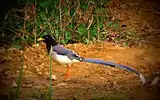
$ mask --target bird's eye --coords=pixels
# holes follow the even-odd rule
[[[79,57],[75,54],[74,55],[75,57]]]
[[[79,57],[79,55],[75,53],[74,55],[75,57]]]

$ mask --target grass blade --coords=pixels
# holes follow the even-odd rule
[[[50,64],[50,70],[49,68],[50,74],[50,81],[49,94],[49,100],[52,100],[52,92],[53,94],[52,85],[52,69],[53,71],[52,67],[52,63],[51,50],[49,54]],[[52,46],[51,49],[52,51]]]
[[[24,63],[24,58],[25,57],[21,56],[21,65],[20,74],[19,74],[17,87],[16,94],[16,99],[14,100],[18,100],[19,96],[21,83],[23,71]]]

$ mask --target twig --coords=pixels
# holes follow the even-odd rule
[[[24,10],[24,14],[25,12],[24,18],[25,16],[24,20],[25,18],[23,26],[23,35],[22,33],[23,39],[26,31],[25,29],[26,27],[26,22],[27,12],[28,12],[25,8]]]
[[[9,15],[23,20],[30,21],[31,23],[32,19],[29,19],[29,20],[19,16],[15,15]]]
[[[53,28],[54,30],[54,34],[55,32],[55,26],[54,24],[54,28],[45,16],[45,20],[51,29],[51,32]],[[38,36],[43,30],[37,35]],[[45,28],[48,27],[47,25]]]
[[[8,28],[4,28],[6,29],[13,32],[13,33],[22,38],[24,38],[22,36],[13,30]]]
[[[16,15],[12,15],[10,16],[16,17],[23,20],[27,20],[24,18]]]
[[[47,26],[46,26],[42,29],[41,30],[37,35],[38,36],[47,28],[45,27],[49,27]]]
[[[72,6],[71,6],[65,14],[64,12],[61,16],[63,17],[66,13],[68,13],[68,11],[69,11],[75,6],[77,5],[75,4]]]
[[[12,8],[11,11],[16,12],[24,12],[24,9],[20,9]]]
[[[74,14],[73,13],[72,19],[74,17],[76,13],[79,8],[80,4],[79,0],[78,3],[76,4],[78,4]]]
[[[93,13],[92,16],[91,20],[89,20],[89,24],[87,28],[87,30],[90,28],[93,22]]]
[[[62,39],[64,39],[64,33],[62,32],[62,28],[63,22],[62,24],[62,19],[61,12],[62,14],[61,5],[61,0],[59,0],[59,13],[60,25],[60,32],[62,35]],[[60,43],[60,36],[58,40],[59,40]]]
[[[77,12],[78,8],[79,9],[80,4],[79,0],[78,3],[76,4],[78,4],[76,9],[72,17],[68,22],[68,23],[65,24],[64,27],[68,26],[69,22],[70,24],[71,22],[73,19],[73,18]]]
[[[87,28],[88,34],[88,40],[90,40],[90,32],[89,28],[90,28],[93,22],[93,13],[92,16],[91,20],[89,20],[89,24]]]
[[[34,40],[34,44],[36,45],[37,37],[37,33],[36,35],[37,30],[36,21],[37,21],[36,16],[36,9],[35,9],[34,10],[34,26],[33,24],[34,29],[33,27]],[[35,8],[37,7],[36,6],[36,0],[35,1],[34,9]]]
[[[87,11],[88,9],[90,4],[90,0],[88,2]]]
[[[86,30],[88,31],[88,39],[90,42],[90,30]]]
[[[99,41],[99,32],[100,30],[99,25],[98,12],[97,10],[96,12],[97,24],[97,38]]]
[[[83,23],[80,23],[76,24],[76,25],[73,30],[74,31],[75,31],[77,27],[81,24]]]

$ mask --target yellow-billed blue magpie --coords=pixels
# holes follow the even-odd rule
[[[63,64],[67,65],[67,72],[66,76],[70,75],[69,74],[69,68],[71,67],[69,67],[72,63],[77,62],[87,62],[92,63],[105,65],[113,67],[120,68],[124,70],[133,72],[140,77],[141,80],[144,85],[146,83],[146,79],[145,78],[141,73],[130,67],[119,64],[117,64],[113,62],[105,61],[96,59],[88,58],[84,58],[79,55],[73,51],[66,48],[56,42],[54,38],[50,35],[44,35],[43,37],[38,39],[39,42],[42,41],[46,44],[47,52],[50,53],[53,60],[61,64]]]

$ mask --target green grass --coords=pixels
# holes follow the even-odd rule
[[[9,34],[13,33],[14,35],[13,42],[18,49],[21,46],[16,46],[21,43],[26,44],[32,44],[32,43],[36,44],[36,40],[37,38],[46,34],[50,34],[54,36],[56,40],[64,44],[66,44],[71,40],[75,40],[75,41],[87,44],[89,41],[102,40],[106,39],[109,37],[105,37],[103,33],[106,35],[111,37],[107,31],[109,28],[113,28],[114,30],[118,30],[119,28],[119,24],[118,19],[116,19],[112,21],[109,19],[109,14],[108,16],[107,8],[104,7],[105,4],[109,2],[109,0],[101,0],[97,2],[96,0],[76,0],[72,2],[71,2],[67,0],[43,0],[39,1],[33,0],[28,0],[24,1],[20,1],[19,3],[21,4],[25,4],[24,12],[22,12],[24,16],[16,15],[15,14],[15,13],[11,11],[7,18],[8,22],[9,21],[6,26],[7,26],[7,30],[11,32],[7,33],[8,34]],[[117,37],[118,39],[114,40],[113,41],[113,42],[118,40],[120,38],[120,39],[124,40],[125,37],[128,42],[128,37],[125,36],[121,34],[122,36]],[[93,6],[94,4],[95,8],[89,8]],[[85,16],[86,12],[89,15]],[[127,45],[127,42],[126,44],[123,45]],[[87,19],[87,21],[84,20]],[[64,2],[59,2],[62,1]],[[14,15],[11,14],[13,13]]]

